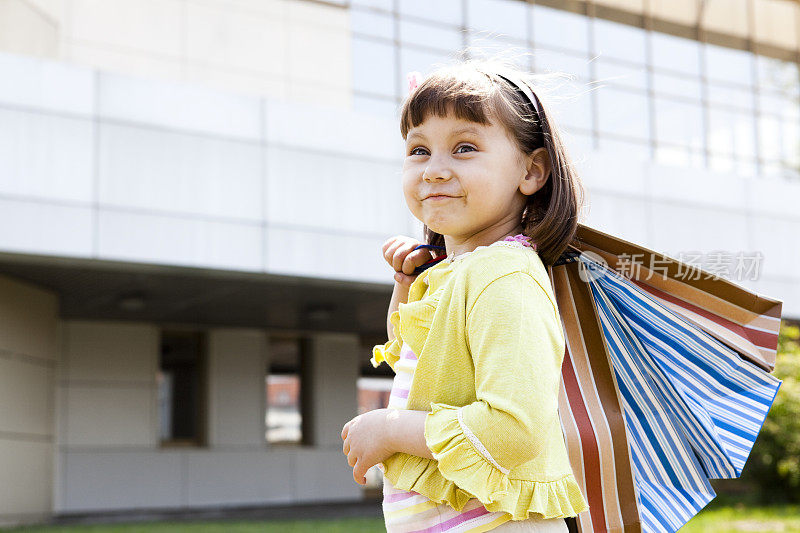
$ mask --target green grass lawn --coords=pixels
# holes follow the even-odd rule
[[[357,518],[330,520],[300,520],[244,521],[174,522],[141,523],[131,524],[33,527],[25,527],[1,529],[3,531],[47,533],[161,533],[215,533],[219,532],[232,533],[360,533],[386,532],[382,518],[377,518]]]
[[[210,533],[214,532],[247,533],[366,533],[385,531],[382,518],[358,518],[360,519],[268,521],[165,522],[85,526],[51,526],[7,528],[1,531],[48,533],[86,533],[90,532],[129,533]],[[779,505],[767,507],[748,507],[741,504],[715,506],[713,502],[681,529],[681,533],[776,532],[800,532],[800,505]]]
[[[739,532],[793,532],[800,533],[800,505],[784,505],[749,507],[742,504],[735,505],[709,506],[704,509],[681,529],[681,533],[716,533]]]

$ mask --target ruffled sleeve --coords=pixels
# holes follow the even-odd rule
[[[382,345],[375,345],[372,350],[373,355],[370,361],[374,368],[377,368],[381,362],[386,361],[389,366],[394,370],[394,365],[399,358],[403,342],[400,332],[400,316],[399,311],[395,310],[390,316],[390,322],[392,325],[395,338]]]
[[[419,493],[436,503],[446,503],[455,510],[462,511],[471,498],[478,498],[489,512],[506,512],[512,515],[512,520],[523,520],[541,515],[545,519],[575,516],[589,509],[574,475],[570,473],[552,481],[534,481],[510,478],[498,470],[487,468],[484,459],[466,448],[457,451],[458,442],[453,442],[451,451],[439,452],[440,461],[433,460],[403,453],[395,453],[384,461],[384,474],[395,488]],[[452,477],[458,478],[459,484],[442,475],[441,459],[450,472],[461,471]],[[470,486],[475,492],[465,491],[464,486]],[[480,475],[487,477],[480,479],[470,477]]]
[[[422,476],[409,487],[400,479],[395,485],[423,494],[435,501],[445,501],[459,512],[472,497],[478,498],[490,512],[501,511],[511,514],[513,520],[524,520],[539,512],[545,519],[575,516],[589,508],[573,473],[569,473],[558,479],[550,481],[534,481],[510,478],[506,469],[488,459],[467,436],[458,420],[458,408],[444,404],[432,403],[433,411],[428,416],[446,417],[443,423],[426,425],[425,438],[437,462],[432,462],[444,479],[436,490],[432,490],[436,485],[425,483],[426,476]],[[404,469],[405,474],[413,473],[415,469]]]

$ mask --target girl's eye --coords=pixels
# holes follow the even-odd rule
[[[409,155],[424,155],[428,151],[424,148],[420,147],[416,147],[409,152]],[[467,151],[474,151],[476,150],[473,146],[469,145],[461,145],[456,149],[456,153],[465,153],[461,149],[465,148],[470,149]]]

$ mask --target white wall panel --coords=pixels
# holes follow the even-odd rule
[[[214,328],[209,333],[209,441],[213,447],[233,448],[240,447],[266,447],[265,399],[266,393],[266,334],[263,330],[238,328]]]
[[[380,247],[384,239],[367,236],[333,235],[327,232],[310,230],[299,230],[270,226],[266,232],[266,258],[264,268],[271,273],[315,277],[325,279],[339,279],[355,281],[383,281],[387,283],[393,283],[391,276],[387,275],[387,265],[381,254]]]
[[[0,525],[46,520],[51,510],[53,479],[53,458],[55,451],[54,397],[58,348],[56,329],[59,299],[51,291],[5,276],[0,276],[0,473]]]
[[[158,54],[180,56],[182,43],[182,33],[176,30],[181,24],[183,4],[180,0],[117,0],[110,2],[99,0],[71,0],[69,21],[72,39],[113,47],[136,50]]]
[[[371,114],[350,112],[322,105],[302,105],[268,100],[265,105],[266,143],[328,151],[341,157],[351,155],[362,158],[387,159],[400,162],[404,153],[404,145],[397,121],[392,119],[379,117]]]
[[[98,76],[98,114],[103,118],[161,126],[172,129],[206,133],[210,135],[258,141],[261,136],[260,113],[260,99],[254,96],[240,95],[199,86],[194,84],[148,79],[102,71]]]
[[[261,220],[262,165],[260,148],[257,144],[236,142],[217,138],[106,123],[100,127],[98,195],[101,205],[130,207],[176,214],[182,213],[243,220],[256,222]]]
[[[56,506],[56,512],[96,511],[110,509],[167,508],[180,507],[182,503],[184,463],[186,458],[179,452],[134,451],[129,449],[121,452],[69,451],[64,452],[63,463],[65,475],[64,483],[67,488],[63,501]]]
[[[678,252],[698,251],[707,254],[716,250],[724,250],[732,252],[745,251],[749,249],[747,234],[748,218],[745,213],[735,213],[728,210],[705,208],[701,210],[696,207],[670,203],[654,203],[652,207],[653,227],[652,243],[657,249],[677,258]]]
[[[599,230],[635,243],[646,243],[650,241],[647,221],[649,217],[650,204],[643,198],[619,197],[607,192],[590,190],[587,196],[589,208],[586,212],[587,216],[583,223]]]
[[[153,418],[153,404],[156,398],[155,383],[155,375],[151,386],[110,381],[90,383],[70,383],[66,396],[66,408],[67,412],[66,431],[60,443],[68,447],[114,447],[123,448],[146,447],[153,448],[156,440],[156,422]]]
[[[0,194],[7,195],[87,203],[92,201],[94,161],[94,123],[89,119],[4,108],[0,107],[0,185]]]
[[[33,108],[55,112],[82,115],[91,115],[94,111],[94,71],[88,68],[51,60],[35,59],[26,56],[6,53],[0,53],[0,80],[14,80],[14,83],[0,83],[0,105],[9,105]]]
[[[121,212],[102,209],[98,214],[98,254],[100,258],[139,262],[256,271],[260,269],[262,260],[261,225],[209,221],[196,218]]]
[[[90,207],[76,207],[33,200],[9,200],[0,198],[0,250],[5,252],[42,254],[42,255],[91,257],[92,253],[93,231],[93,215]]]
[[[26,360],[0,358],[0,431],[38,436],[49,438],[53,435],[53,396],[54,370],[52,364],[37,364],[31,360]]]
[[[99,323],[92,321],[70,320],[67,331],[66,344],[64,348],[64,367],[62,379],[70,380],[121,381],[132,383],[137,382],[148,385],[153,385],[158,362],[157,357],[159,350],[159,331],[156,326],[136,323],[120,322]]]
[[[268,223],[296,225],[300,227],[316,226],[331,231],[390,233],[398,230],[398,223],[408,211],[403,195],[399,163],[370,160],[346,159],[329,154],[282,147],[268,147],[266,153],[267,183],[265,190],[266,219]]]
[[[791,220],[784,218],[771,218],[763,216],[753,218],[752,227],[755,250],[761,251],[764,255],[762,270],[762,275],[769,278],[776,278],[786,282],[792,281],[796,285],[800,285],[797,281],[799,272],[798,267],[800,259],[800,251],[796,244],[800,228],[800,220]],[[783,293],[775,293],[775,297],[783,297]],[[794,305],[800,306],[800,302]]]

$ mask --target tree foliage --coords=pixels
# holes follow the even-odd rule
[[[779,335],[777,359],[773,375],[783,381],[744,468],[739,481],[757,490],[757,499],[763,503],[786,502],[800,502],[800,329],[797,325],[782,321]]]

